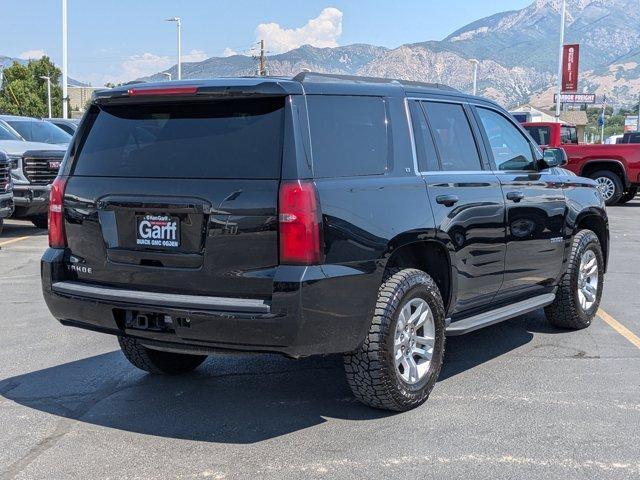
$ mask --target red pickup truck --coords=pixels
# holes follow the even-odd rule
[[[598,144],[579,144],[576,127],[571,125],[551,122],[527,122],[522,124],[534,140],[542,147],[561,147],[567,152],[568,163],[565,167],[578,175],[594,179],[598,184],[607,205],[627,202],[634,198],[640,185],[640,144]]]

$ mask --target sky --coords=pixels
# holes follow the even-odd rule
[[[176,25],[163,20],[169,17],[181,16],[183,27],[182,43],[183,61],[200,61],[210,57],[234,54],[249,54],[259,39],[264,38],[269,53],[280,53],[307,43],[319,47],[365,43],[393,48],[408,43],[442,39],[455,30],[475,20],[502,11],[520,9],[533,0],[460,0],[456,2],[427,0],[267,0],[101,0],[68,0],[69,44],[69,77],[96,85],[130,80],[166,69],[176,63]],[[48,55],[61,66],[61,0],[0,0],[2,16],[2,41],[0,45],[0,55],[28,59]]]

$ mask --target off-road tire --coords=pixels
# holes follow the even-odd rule
[[[638,187],[632,187],[626,192],[622,195],[618,202],[619,204],[623,204],[628,202],[634,199],[637,194],[638,190]]]
[[[36,228],[43,229],[48,229],[48,215],[46,214],[41,214],[29,217],[29,219]]]
[[[440,291],[430,276],[424,272],[416,269],[390,269],[386,274],[380,289],[370,329],[362,345],[355,351],[344,355],[344,366],[347,380],[356,398],[366,405],[376,408],[397,411],[405,411],[417,407],[425,401],[433,388],[440,372],[444,356],[445,338],[445,313]],[[435,345],[429,369],[420,381],[412,385],[404,382],[397,372],[394,359],[394,336],[399,313],[406,302],[417,297],[424,298],[431,309],[435,325]]]
[[[554,302],[545,308],[545,314],[548,322],[556,327],[575,330],[587,328],[590,324],[598,309],[602,293],[604,269],[604,259],[598,238],[593,231],[584,229],[578,232],[573,239],[566,272],[562,276]],[[581,307],[578,297],[578,278],[581,256],[587,249],[591,249],[595,254],[598,265],[598,286],[595,303],[586,311]]]
[[[613,182],[614,186],[614,192],[612,196],[606,201],[606,205],[613,205],[617,204],[623,195],[624,191],[623,183],[619,176],[615,173],[606,169],[601,171],[597,171],[590,175],[590,178],[595,180],[600,177],[605,177],[609,179]]]
[[[195,355],[167,352],[150,349],[140,344],[138,340],[131,338],[119,336],[118,340],[122,351],[129,362],[139,369],[155,374],[177,374],[189,372],[198,367],[207,357],[206,355]]]

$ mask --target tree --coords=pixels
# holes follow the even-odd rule
[[[44,76],[49,76],[51,80],[52,108],[52,115],[59,118],[62,113],[62,90],[60,86],[61,71],[51,61],[47,55],[38,60],[31,60],[25,65],[15,62],[3,71],[3,82],[0,91],[0,113],[39,117],[48,117],[47,98],[47,82],[39,77]]]

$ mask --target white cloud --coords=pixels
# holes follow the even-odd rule
[[[32,50],[28,50],[23,52],[19,54],[19,58],[25,60],[35,59],[39,59],[46,55],[45,51],[40,49],[34,49]]]
[[[266,49],[271,52],[276,53],[282,53],[300,47],[301,45],[308,44],[318,47],[334,47],[338,45],[337,41],[342,33],[342,21],[343,13],[339,10],[332,7],[323,9],[317,17],[310,20],[302,27],[291,29],[282,28],[278,23],[263,23],[258,25],[255,32],[257,40],[264,39],[266,44]]]
[[[147,52],[140,55],[133,55],[123,62],[121,66],[122,71],[117,80],[120,81],[129,81],[165,70],[172,66],[174,62],[169,56],[160,56]]]
[[[235,50],[231,48],[227,47],[228,48],[225,48],[222,55],[224,56],[222,57],[227,57],[235,55],[238,55],[238,52]]]
[[[200,62],[209,58],[208,54],[205,52],[201,50],[193,49],[188,54],[184,54],[182,57],[182,61],[185,62]]]

